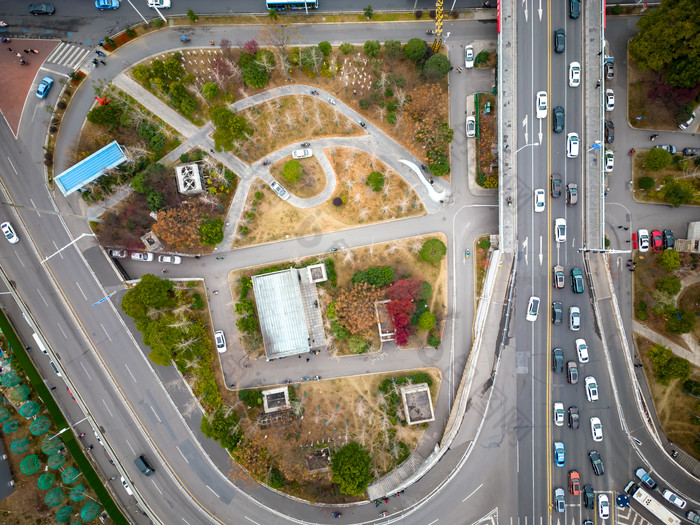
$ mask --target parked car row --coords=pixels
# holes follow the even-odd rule
[[[637,232],[632,234],[632,245],[633,249],[638,249],[641,253],[648,252],[650,248],[655,252],[659,252],[668,249],[672,249],[674,245],[674,238],[672,230],[668,229],[662,231],[658,230],[653,230],[650,235],[648,229],[639,229]]]
[[[129,257],[134,261],[151,262],[155,260],[155,255],[150,252],[130,252],[125,249],[110,249],[109,254],[112,258],[121,259]],[[174,255],[158,255],[157,259],[159,263],[168,264],[181,264],[182,260],[180,256]]]

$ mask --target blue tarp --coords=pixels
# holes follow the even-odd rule
[[[104,174],[105,172],[118,166],[127,160],[121,147],[116,141],[114,141],[73,166],[66,170],[55,178],[55,183],[64,196],[71,194]]]

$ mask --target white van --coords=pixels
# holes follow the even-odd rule
[[[50,360],[50,365],[58,377],[62,377],[59,371],[59,370],[53,360]]]
[[[44,355],[47,355],[48,353],[46,348],[39,337],[36,333],[33,333],[32,335],[35,342],[38,347]]]

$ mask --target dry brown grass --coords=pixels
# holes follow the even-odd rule
[[[700,431],[700,418],[696,416],[700,413],[700,400],[682,392],[682,383],[677,379],[671,380],[668,386],[660,384],[653,377],[653,364],[647,354],[654,344],[641,336],[635,335],[635,341],[644,366],[644,371],[649,384],[656,411],[662,428],[669,440],[700,461],[700,454],[695,447]],[[691,379],[700,380],[700,370],[691,364]]]
[[[366,153],[340,148],[324,150],[334,167],[337,179],[337,187],[331,198],[317,207],[306,209],[297,208],[278,198],[266,184],[257,182],[253,185],[244,209],[255,214],[255,219],[245,219],[240,226],[248,227],[249,233],[234,240],[233,246],[247,246],[285,239],[336,231],[364,224],[368,224],[425,214],[425,210],[418,196],[402,178],[380,161]],[[365,185],[366,176],[372,171],[379,171],[385,174],[384,192],[375,192]],[[336,196],[344,199],[344,204],[338,207],[331,203]],[[256,190],[263,194],[263,199],[255,199]]]
[[[275,179],[281,182],[290,193],[303,198],[308,198],[313,197],[321,193],[326,186],[326,178],[322,168],[317,159],[313,156],[308,158],[298,160],[302,168],[303,172],[302,176],[299,181],[292,183],[283,177],[282,173],[284,166],[290,159],[288,158],[277,162],[270,167],[270,172]]]
[[[645,168],[644,164],[646,155],[649,151],[647,150],[638,150],[635,154],[633,160],[633,178],[634,198],[639,201],[646,202],[667,203],[663,196],[663,188],[666,183],[674,179],[689,181],[695,189],[696,198],[687,205],[697,204],[700,200],[696,197],[700,190],[700,177],[698,174],[698,169],[691,158],[684,158],[680,155],[675,155],[672,164],[661,170],[657,171],[652,171]],[[655,181],[654,187],[648,190],[639,189],[639,180],[643,177],[652,177]]]

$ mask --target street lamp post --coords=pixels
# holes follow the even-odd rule
[[[531,146],[538,146],[541,144],[538,142],[534,143],[532,143],[526,144],[519,148],[514,152],[514,156],[515,155],[525,148]]]

